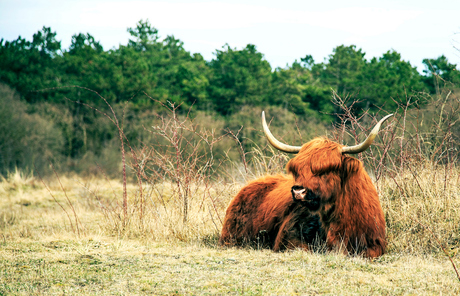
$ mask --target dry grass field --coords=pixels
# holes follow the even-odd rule
[[[183,215],[170,193],[171,184],[145,185],[143,189],[144,206],[140,217],[138,184],[128,184],[127,190],[128,206],[127,217],[123,218],[122,203],[122,182],[100,178],[60,177],[43,180],[17,172],[0,181],[0,295],[52,295],[57,294],[90,295],[132,295],[143,294],[166,295],[224,294],[239,295],[454,295],[460,294],[460,283],[448,255],[456,265],[460,265],[460,219],[459,170],[454,167],[449,170],[427,166],[416,168],[416,176],[409,170],[394,176],[380,179],[377,183],[388,226],[388,253],[374,261],[361,258],[322,251],[311,253],[298,250],[278,253],[269,250],[222,248],[218,246],[217,241],[226,206],[241,184],[215,184],[208,190],[195,190],[195,198],[191,199],[187,221],[183,222]],[[444,246],[447,256],[439,244]]]

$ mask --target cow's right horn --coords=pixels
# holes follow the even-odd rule
[[[386,120],[394,114],[389,114],[383,118],[377,123],[368,136],[365,141],[357,145],[353,146],[347,146],[342,148],[342,154],[356,154],[364,151],[370,146],[377,135],[379,131],[381,124]]]
[[[289,153],[297,153],[301,150],[301,146],[292,146],[282,143],[275,138],[270,131],[266,122],[264,111],[262,111],[262,123],[264,132],[268,140],[273,147],[281,151]]]

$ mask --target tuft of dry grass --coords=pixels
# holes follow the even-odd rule
[[[381,202],[384,209],[388,231],[389,251],[424,254],[432,254],[442,251],[440,243],[447,249],[451,256],[456,256],[460,248],[460,169],[456,167],[447,168],[442,166],[435,166],[429,163],[407,164],[408,168],[396,175],[391,175],[378,181],[378,185]]]

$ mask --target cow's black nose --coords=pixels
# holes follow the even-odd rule
[[[294,200],[304,200],[306,196],[307,192],[307,189],[301,186],[296,185],[291,188],[292,196]]]

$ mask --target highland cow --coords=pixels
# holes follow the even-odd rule
[[[385,220],[376,189],[360,161],[347,155],[359,153],[365,150],[371,145],[379,130],[381,125],[391,114],[380,120],[363,143],[350,147],[339,144],[324,138],[316,138],[301,146],[292,146],[281,143],[270,132],[262,111],[262,124],[268,140],[278,150],[298,154],[289,161],[286,167],[288,175],[266,176],[253,181],[243,187],[231,202],[227,210],[219,243],[227,246],[251,244],[269,248],[276,251],[295,248],[310,249],[315,240],[325,243],[328,249],[337,249],[352,254],[359,254],[369,258],[381,256],[386,248]]]

